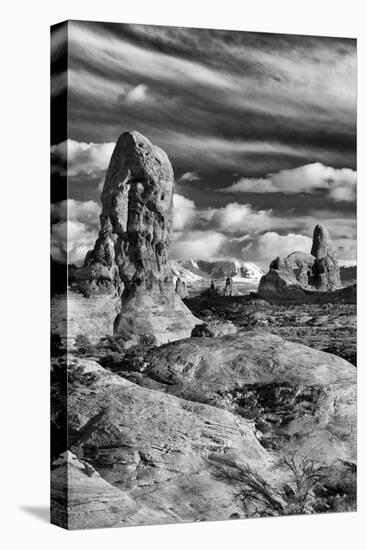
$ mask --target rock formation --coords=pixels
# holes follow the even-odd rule
[[[163,523],[206,520],[229,519],[232,513],[245,515],[240,501],[234,497],[238,488],[215,478],[215,459],[233,459],[239,464],[247,464],[259,471],[269,468],[274,461],[257,439],[251,422],[227,411],[206,404],[187,401],[161,391],[142,387],[104,369],[95,362],[71,358],[67,366],[69,374],[68,412],[72,467],[69,471],[69,487],[65,488],[65,472],[60,471],[66,459],[54,462],[53,479],[58,480],[54,497],[54,516],[60,515],[64,502],[68,505],[70,528],[87,528],[94,519],[94,526]],[[63,413],[63,403],[55,404],[55,422]],[[139,510],[135,513],[132,498],[138,503]],[[104,489],[106,498],[101,498]]]
[[[127,343],[135,344],[140,334],[150,334],[155,336],[158,344],[189,336],[197,321],[175,292],[169,258],[169,247],[172,234],[173,200],[173,190],[174,178],[172,166],[165,152],[139,133],[128,131],[119,137],[109,164],[101,197],[102,211],[100,218],[101,229],[93,250],[87,254],[83,267],[76,276],[78,285],[87,293],[100,292],[121,294],[122,302],[121,312],[115,320],[114,331],[120,334]]]
[[[249,331],[217,338],[194,338],[165,345],[151,352],[144,375],[160,382],[162,390],[184,398],[207,403],[232,411],[245,418],[253,420],[262,435],[257,434],[264,447],[276,447],[276,443],[283,438],[297,437],[297,450],[301,454],[323,463],[330,463],[338,459],[352,462],[356,461],[356,370],[354,366],[342,358],[295,343],[263,331]],[[311,402],[311,415],[308,407]]]
[[[208,298],[213,298],[220,297],[220,291],[216,288],[213,280],[212,280],[209,288],[205,289],[201,294],[201,297]]]
[[[341,288],[341,283],[340,272],[329,233],[326,227],[321,225],[317,225],[314,230],[311,253],[316,259],[316,285],[319,290],[324,291],[332,291]]]
[[[230,475],[230,467],[249,468],[258,473],[269,483],[279,487],[289,481],[287,472],[272,469],[282,455],[283,441],[292,441],[300,457],[308,457],[328,467],[334,464],[354,465],[356,458],[356,368],[341,358],[294,343],[264,332],[246,332],[217,338],[192,338],[170,343],[150,351],[144,371],[135,373],[136,383],[105,369],[93,360],[74,357],[56,359],[53,371],[57,376],[53,381],[53,419],[55,427],[62,426],[65,419],[64,369],[67,369],[68,391],[68,454],[61,448],[53,461],[53,499],[52,516],[61,525],[66,504],[69,515],[69,528],[77,528],[226,519],[251,516],[259,504],[249,498],[245,504],[237,496],[244,488],[237,478]],[[218,474],[226,471],[226,478]]]
[[[179,277],[178,277],[175,284],[175,290],[178,296],[183,299],[188,297],[189,296],[186,283]]]
[[[203,323],[196,325],[192,331],[192,337],[220,337],[229,334],[237,334],[237,329],[233,323],[228,321],[213,320],[207,323]]]
[[[103,479],[93,467],[85,461],[79,460],[71,451],[65,451],[53,462],[51,474],[52,484],[51,507],[51,518],[53,523],[71,529],[80,528],[110,527],[118,523],[121,516],[126,518],[140,507],[128,496]],[[66,490],[65,481],[68,486]]]
[[[77,292],[69,290],[66,296],[62,295],[52,297],[51,302],[52,313],[51,324],[51,332],[60,336],[67,347],[71,350],[75,343],[75,339],[80,335],[86,336],[92,344],[97,344],[102,337],[113,334],[113,330],[114,322],[121,309],[121,298],[117,296],[105,294],[93,295],[90,299]]]
[[[331,292],[341,288],[341,282],[339,269],[328,230],[323,225],[317,225],[314,230],[311,254],[297,251],[292,253],[283,259],[278,257],[271,262],[269,272],[261,278],[258,291],[259,296],[266,299],[274,298],[285,299],[297,299],[306,298],[306,293],[313,291]]]
[[[103,242],[101,242],[101,237],[99,237],[93,250],[88,252],[85,258],[83,266],[79,268],[73,267],[69,268],[68,281],[71,290],[81,292],[86,298],[103,295],[121,296],[124,288],[124,285],[120,278],[118,268],[115,262],[107,252]]]
[[[224,296],[231,296],[233,292],[233,281],[231,277],[229,275],[226,279],[224,291]]]
[[[313,240],[312,244],[311,255],[320,260],[325,257],[334,254],[331,238],[329,232],[325,226],[320,225],[316,225],[313,234]]]

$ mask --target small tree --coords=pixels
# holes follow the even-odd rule
[[[157,343],[156,337],[154,335],[150,334],[143,334],[139,336],[138,341],[137,347],[139,348],[143,351],[145,351],[153,347],[156,347]]]
[[[282,468],[290,474],[289,479],[289,484],[285,484],[282,489],[286,502],[286,514],[296,514],[313,513],[314,511],[312,503],[315,487],[325,480],[327,473],[327,467],[320,464],[308,456],[302,458],[298,457],[295,450],[291,450],[286,452],[276,465],[275,469]]]
[[[74,345],[78,353],[82,355],[94,355],[96,351],[96,350],[95,346],[91,343],[87,336],[86,336],[82,334],[78,334],[75,339]]]
[[[109,335],[105,335],[107,336],[102,337],[99,342],[97,346],[101,351],[105,351],[109,352],[109,351],[121,354],[124,354],[125,350],[124,346],[124,342],[122,340],[115,336]]]

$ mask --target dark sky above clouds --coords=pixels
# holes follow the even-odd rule
[[[75,242],[71,249],[72,261],[79,261],[97,232],[98,216],[85,219],[85,203],[96,209],[105,171],[116,139],[126,129],[137,130],[167,151],[174,169],[176,180],[176,204],[175,237],[171,255],[178,257],[192,256],[213,258],[228,257],[253,260],[265,266],[273,256],[286,254],[297,248],[308,250],[313,227],[318,222],[326,223],[336,243],[340,260],[355,261],[356,130],[356,40],[348,39],[151,26],[82,22],[69,22],[69,140],[68,144],[69,196],[72,201]],[[62,205],[55,205],[55,232],[65,222],[60,216]],[[56,156],[62,153],[62,145],[54,144],[53,151]]]

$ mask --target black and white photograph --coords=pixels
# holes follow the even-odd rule
[[[82,529],[349,512],[356,511],[356,268],[356,39],[73,20],[53,26],[51,33],[52,130],[51,135],[51,523],[71,529]]]

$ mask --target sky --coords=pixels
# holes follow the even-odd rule
[[[352,39],[155,26],[97,23],[72,21],[68,23],[68,141],[51,145],[54,161],[68,156],[68,199],[52,205],[52,252],[57,259],[66,259],[65,235],[67,230],[69,262],[81,263],[98,234],[101,191],[107,166],[118,136],[125,130],[137,130],[168,153],[175,173],[174,232],[171,253],[172,259],[233,259],[253,261],[264,268],[276,256],[285,256],[296,249],[310,252],[313,228],[318,222],[326,225],[330,231],[340,263],[356,263],[356,41]],[[61,93],[65,75],[60,74],[53,77],[52,92],[54,97]],[[57,49],[57,32],[53,44]]]

